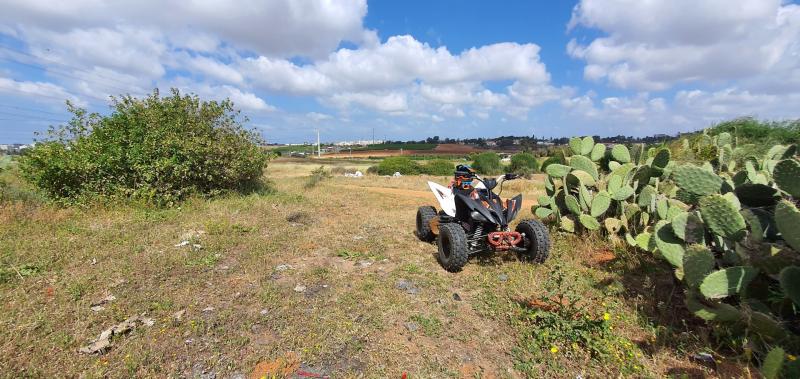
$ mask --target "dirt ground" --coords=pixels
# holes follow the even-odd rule
[[[543,266],[520,261],[512,254],[474,257],[460,274],[444,272],[435,258],[436,245],[419,241],[413,233],[416,207],[433,203],[424,181],[447,179],[423,177],[384,178],[372,176],[356,179],[337,176],[309,189],[304,186],[311,165],[273,162],[266,173],[271,188],[265,192],[210,200],[196,199],[169,210],[122,204],[65,209],[47,205],[13,204],[0,207],[0,255],[7,274],[0,283],[0,377],[110,377],[275,378],[286,377],[378,378],[663,377],[731,377],[690,360],[703,339],[688,326],[663,321],[675,314],[658,292],[658,270],[613,265],[619,252],[605,243],[553,232],[552,256]],[[545,295],[545,286],[558,265],[580,278],[580,293],[592,315],[606,315],[619,351],[631,353],[622,365],[613,359],[598,358],[582,346],[558,344],[540,349],[530,344],[531,328],[522,304]],[[132,317],[139,320],[132,329],[113,334],[101,355],[78,352],[107,329]],[[541,177],[507,186],[504,197],[522,192],[527,201],[521,218],[531,217],[529,204],[541,190]]]

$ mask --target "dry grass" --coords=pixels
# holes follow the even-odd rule
[[[664,274],[658,270],[642,271],[642,282],[626,282],[623,273],[634,268],[621,265],[618,271],[586,262],[596,249],[606,251],[608,244],[555,233],[553,257],[544,265],[521,263],[512,254],[474,258],[461,274],[446,273],[435,260],[436,246],[418,241],[413,233],[416,207],[434,201],[432,197],[359,189],[363,187],[426,190],[425,178],[336,177],[308,190],[303,188],[308,173],[320,164],[274,163],[267,169],[273,190],[267,194],[190,201],[177,209],[153,209],[130,205],[64,209],[47,206],[6,205],[0,208],[0,267],[9,272],[0,283],[0,377],[134,377],[199,376],[213,372],[219,378],[279,371],[291,364],[311,372],[323,372],[336,377],[399,377],[406,371],[410,377],[523,377],[524,373],[514,368],[524,363],[530,375],[545,377],[613,377],[624,373],[615,362],[592,360],[585,350],[562,347],[562,354],[549,354],[544,358],[520,363],[519,347],[523,347],[520,300],[540,296],[553,264],[559,263],[584,279],[579,283],[593,313],[608,311],[621,337],[640,345],[644,355],[635,359],[641,371],[635,376],[664,376],[668,374],[714,374],[685,358],[700,343],[685,330],[658,328],[642,294],[657,288],[649,278]],[[104,355],[82,355],[76,351],[106,328],[136,314],[153,318],[155,323],[113,339],[111,349]],[[539,191],[535,183],[522,182],[505,188],[504,196],[523,191],[528,198]],[[117,298],[100,311],[90,310],[92,304],[111,293]],[[682,351],[663,336],[678,332]],[[396,288],[401,279],[411,283],[416,291]],[[175,247],[186,239],[188,246]]]

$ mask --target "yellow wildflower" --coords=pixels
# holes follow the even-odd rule
[[[550,352],[554,354],[558,352],[558,347],[554,346],[553,345],[550,349]]]
[[[603,316],[603,320],[607,321],[610,320],[610,314],[606,312]]]
[[[790,361],[794,361],[798,358],[796,356],[789,354],[787,354],[787,359]]]

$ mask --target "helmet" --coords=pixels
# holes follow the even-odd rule
[[[470,167],[466,165],[458,165],[454,173],[454,180],[453,187],[458,189],[467,190],[472,190],[473,186],[472,185],[473,180],[475,177],[475,171]]]

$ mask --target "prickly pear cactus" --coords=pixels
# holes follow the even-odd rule
[[[589,230],[597,230],[601,227],[600,226],[599,222],[593,217],[589,215],[585,214],[580,214],[579,219],[580,222],[583,227]]]
[[[682,189],[692,194],[699,196],[710,195],[719,192],[722,186],[723,180],[716,174],[700,167],[689,164],[678,166],[673,172],[673,177],[677,185]]]
[[[773,176],[775,182],[781,190],[786,192],[793,197],[800,198],[800,161],[793,159],[785,159],[778,162],[774,167]]]
[[[601,191],[596,194],[592,200],[591,205],[590,215],[593,217],[599,217],[606,212],[611,204],[612,199],[609,193],[605,191]]]
[[[735,266],[712,272],[703,279],[699,288],[702,295],[708,299],[720,299],[740,293],[745,288],[748,286],[758,273],[757,269],[747,266]]]
[[[547,166],[545,170],[548,175],[554,178],[561,178],[567,175],[572,169],[570,166],[563,165],[554,163]]]
[[[613,145],[613,147],[611,150],[611,157],[616,161],[622,163],[626,163],[631,162],[631,156],[629,151],[627,147],[623,145]]]
[[[594,162],[590,159],[584,156],[580,155],[570,157],[570,166],[574,168],[575,170],[579,170],[590,174],[593,179],[596,180],[598,179],[598,171],[596,166]]]
[[[721,195],[714,194],[709,196],[703,197],[700,201],[700,212],[704,221],[708,226],[716,235],[732,240],[736,241],[744,237],[746,226],[744,219],[731,202]]]
[[[775,208],[775,223],[783,238],[795,251],[800,251],[800,211],[790,202],[786,200],[781,200]]]
[[[664,258],[668,262],[674,266],[679,268],[683,266],[683,259],[685,252],[684,242],[674,235],[670,222],[660,221],[656,224],[654,237],[656,246],[658,250]]]
[[[790,266],[784,268],[780,273],[779,278],[780,284],[783,291],[787,298],[791,299],[796,306],[800,307],[800,267],[796,266]]]

